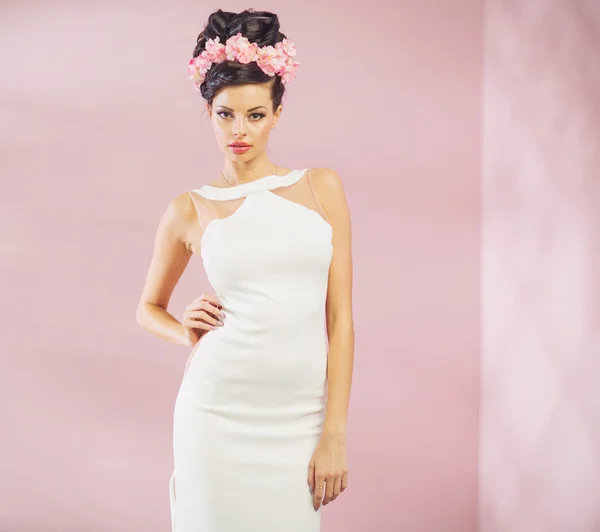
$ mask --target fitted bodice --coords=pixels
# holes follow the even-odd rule
[[[218,299],[222,302],[225,315],[224,325],[208,332],[200,342],[196,367],[199,375],[219,375],[219,379],[234,380],[242,375],[255,375],[260,380],[265,372],[257,370],[256,364],[268,363],[272,370],[281,372],[281,378],[291,386],[298,386],[304,375],[311,379],[321,374],[325,341],[325,308],[329,269],[333,251],[331,227],[325,218],[307,170],[294,170],[283,176],[268,176],[245,184],[224,188],[207,185],[191,192],[202,230],[201,255],[207,277]],[[296,361],[293,366],[280,356],[285,352]],[[239,349],[243,349],[245,356],[240,362]],[[318,389],[323,383],[319,380],[314,386]],[[295,353],[300,347],[304,353]]]
[[[251,299],[253,308],[248,319],[283,320],[291,319],[304,308],[309,313],[323,308],[332,250],[332,231],[313,187],[308,169],[292,171],[282,176],[271,175],[243,184],[224,188],[206,185],[191,192],[198,214],[202,232],[201,255],[208,279],[217,294],[227,300],[226,309],[237,301],[241,309]],[[277,316],[271,313],[274,304],[277,309]]]

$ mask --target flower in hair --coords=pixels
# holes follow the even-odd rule
[[[286,39],[273,45],[261,47],[251,42],[239,32],[228,39],[225,44],[220,43],[220,38],[208,39],[205,45],[205,50],[199,55],[189,61],[188,71],[189,79],[193,81],[195,87],[198,91],[212,65],[226,61],[235,61],[245,64],[255,61],[261,69],[270,76],[279,75],[282,79],[282,83],[286,84],[294,79],[299,63],[295,61],[296,49],[293,43]]]
[[[273,76],[281,70],[285,65],[286,57],[281,52],[281,50],[269,45],[260,49],[258,53],[257,63],[262,70],[270,76]]]
[[[213,62],[220,62],[226,60],[226,46],[220,43],[220,38],[216,37],[215,39],[208,39],[205,45],[205,56],[209,58]]]
[[[248,39],[242,36],[240,32],[238,34],[229,38],[225,46],[226,59],[229,61],[237,61],[246,64],[256,60],[259,47],[254,43],[250,43]]]
[[[294,44],[286,39],[276,44],[274,48],[280,48],[284,56],[286,57],[285,66],[282,70],[282,83],[287,84],[295,78],[296,71],[299,65],[300,64],[293,59],[296,55],[296,49]]]

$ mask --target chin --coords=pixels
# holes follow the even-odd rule
[[[228,150],[227,156],[232,159],[237,160],[244,160],[253,158],[253,157],[250,153],[238,154],[233,153]]]
[[[235,160],[248,160],[256,157],[256,148],[254,147],[245,153],[243,153],[237,154],[230,150],[228,146],[227,146],[225,150],[226,155],[231,158]]]

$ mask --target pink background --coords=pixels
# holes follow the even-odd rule
[[[295,168],[329,166],[343,175],[354,226],[356,362],[349,425],[350,489],[324,511],[324,531],[433,532],[596,532],[600,527],[598,388],[600,311],[598,294],[600,193],[597,177],[600,138],[597,96],[600,92],[598,56],[600,7],[582,0],[552,8],[545,2],[481,1],[369,2],[368,9],[338,0],[287,5],[271,1],[254,7],[279,12],[283,31],[297,43],[301,69],[288,94],[284,116],[271,140],[270,155],[274,163]],[[242,11],[244,3],[129,2],[116,5],[5,3],[0,7],[0,53],[4,69],[0,86],[1,230],[0,264],[4,294],[0,382],[0,532],[169,530],[167,481],[171,471],[172,410],[189,349],[159,341],[136,327],[135,309],[149,261],[157,221],[171,197],[214,179],[223,165],[199,98],[185,75],[197,34],[214,8]],[[193,261],[177,289],[170,310],[179,318],[185,304],[209,288],[199,260]]]
[[[484,161],[482,414],[480,460],[480,530],[484,532],[600,532],[600,275],[600,5],[596,0],[563,2],[496,0],[487,2],[485,21],[485,148]]]
[[[199,96],[186,78],[187,64],[198,33],[216,4],[129,1],[110,5],[3,5],[3,50],[9,47],[0,95],[5,122],[2,143],[9,194],[2,194],[2,211],[9,244],[1,249],[2,268],[10,279],[5,310],[11,327],[3,339],[2,403],[10,404],[0,460],[0,531],[167,531],[173,405],[189,350],[158,340],[136,327],[135,309],[151,254],[154,232],[169,199],[215,178],[223,165]],[[284,32],[297,43],[302,69],[290,87],[284,116],[271,140],[270,155],[276,164],[297,168],[329,166],[343,175],[353,216],[355,255],[356,367],[349,425],[350,487],[343,497],[324,510],[324,531],[432,532],[467,532],[476,528],[476,491],[479,312],[479,199],[481,116],[481,6],[476,0],[396,3],[370,2],[371,15],[344,2],[267,3],[255,7],[279,12]],[[180,318],[184,305],[208,288],[199,260],[192,261],[169,309]],[[247,4],[229,1],[224,8],[240,12]]]

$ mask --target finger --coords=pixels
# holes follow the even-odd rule
[[[327,505],[331,500],[333,496],[335,477],[334,475],[328,475],[326,479],[326,484],[325,493],[323,501],[323,505]]]
[[[341,483],[341,492],[343,492],[348,486],[348,474],[347,472],[342,476]]]
[[[313,499],[313,503],[315,511],[319,509],[320,505],[321,505],[324,494],[325,486],[325,476],[316,470],[315,475],[315,486]]]
[[[333,495],[331,499],[331,501],[333,501],[340,495],[341,491],[341,487],[342,477],[337,477],[334,482],[333,489]]]
[[[201,301],[199,304],[199,308],[205,311],[216,318],[221,319],[225,318],[225,313],[220,306],[216,306],[210,302],[206,301]]]
[[[314,464],[312,461],[309,465],[308,472],[307,480],[309,487],[310,493],[313,494],[314,492],[315,480],[314,475],[315,467],[314,469]]]
[[[214,306],[218,308],[222,308],[222,304],[215,295],[203,294],[200,297],[193,301],[206,301],[210,303]]]
[[[185,312],[188,312],[200,310],[205,310],[209,312],[215,316],[215,317],[224,316],[222,309],[222,305],[219,303],[213,303],[212,301],[208,301],[204,299],[197,298],[197,299],[188,304],[185,309]]]
[[[204,319],[206,317],[210,318],[210,323],[213,323],[214,320],[223,320],[225,317],[225,313],[217,309],[206,302],[200,300],[200,302],[189,304],[183,316],[188,317],[192,317]]]
[[[207,312],[202,310],[203,311],[195,311],[188,313],[188,318],[199,321],[203,321],[211,325],[221,325],[224,323],[219,319],[217,319]]]
[[[192,320],[194,319],[185,318],[182,323],[183,327],[187,329],[199,329],[209,331],[217,328],[217,327],[198,320]]]
[[[197,311],[199,312],[187,313],[184,317],[182,323],[184,327],[191,328],[197,328],[209,330],[214,329],[223,325],[209,315],[201,311]]]
[[[210,302],[205,301],[201,301],[203,302],[200,302],[200,308],[208,312],[218,318],[223,317],[225,317],[225,313],[220,309],[223,307],[217,306],[216,306]]]
[[[202,299],[194,300],[194,301],[187,305],[186,310],[189,311],[199,310],[203,309],[211,313],[216,315],[223,314],[222,309],[221,311],[222,306],[220,304],[216,304],[210,301],[207,301]]]

